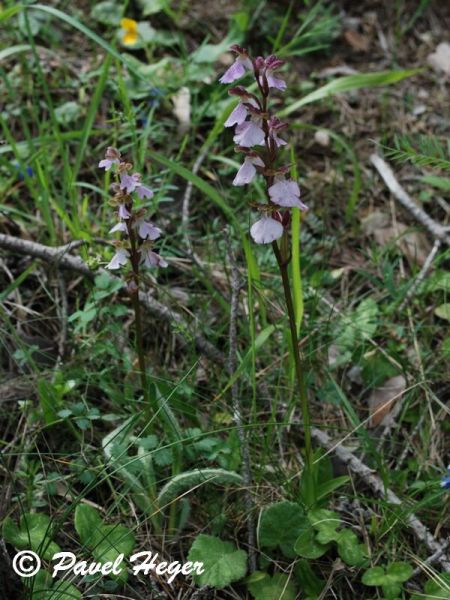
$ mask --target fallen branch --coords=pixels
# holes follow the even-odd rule
[[[440,240],[450,246],[450,236],[445,228],[430,217],[422,208],[417,205],[409,195],[401,186],[397,180],[391,168],[381,157],[376,154],[371,154],[370,160],[384,181],[390,191],[397,200],[432,234],[434,238]]]
[[[347,448],[335,442],[324,432],[316,428],[312,428],[312,438],[330,453],[334,453],[339,459],[343,463],[356,475],[368,485],[376,495],[386,499],[389,503],[400,506],[405,504],[393,491],[388,488],[386,489],[382,481],[378,476]],[[450,559],[445,555],[445,551],[443,545],[437,541],[424,524],[412,513],[408,513],[405,506],[404,512],[406,520],[415,536],[432,554],[440,563],[445,572],[450,572]]]
[[[14,253],[38,258],[58,268],[68,269],[81,274],[91,280],[102,273],[106,273],[113,278],[118,278],[104,269],[91,270],[81,258],[70,254],[71,244],[58,247],[51,247],[35,242],[0,233],[0,247]],[[141,291],[138,296],[142,304],[152,315],[168,323],[177,325],[176,337],[186,343],[186,338],[190,338],[194,341],[196,349],[218,364],[223,365],[227,362],[225,357],[214,345],[209,342],[199,333],[192,334],[192,326],[180,314]],[[77,248],[78,241],[71,243]],[[123,283],[123,290],[126,291],[126,287]]]

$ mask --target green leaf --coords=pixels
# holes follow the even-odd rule
[[[75,529],[77,532],[83,545],[89,547],[92,545],[95,533],[102,527],[102,520],[98,511],[91,506],[83,503],[78,505],[75,510],[74,521]]]
[[[46,560],[50,560],[54,554],[60,551],[59,545],[51,541],[51,532],[50,525],[51,521],[49,516],[41,513],[27,513],[22,516],[18,527],[9,516],[3,521],[2,533],[4,540],[19,549],[26,549],[30,548],[42,558]]]
[[[255,600],[296,600],[297,596],[297,592],[296,587],[292,580],[285,574],[276,574],[271,577],[267,574],[260,572],[255,572],[247,581],[247,587]]]
[[[142,10],[142,15],[146,16],[160,12],[168,7],[169,3],[169,0],[138,0],[140,6]]]
[[[412,566],[405,562],[392,562],[387,568],[387,574],[389,578],[398,582],[404,582],[408,580],[412,576],[413,570]]]
[[[81,113],[81,109],[78,103],[74,101],[68,101],[61,105],[55,109],[55,115],[56,119],[60,124],[64,125],[68,125],[78,119]]]
[[[439,318],[444,319],[448,321],[450,321],[450,303],[445,303],[435,308],[434,312]]]
[[[129,528],[123,525],[109,525],[105,524],[97,510],[90,506],[85,504],[79,504],[75,511],[75,528],[83,544],[92,551],[92,553],[96,560],[102,563],[109,562],[114,562],[121,553],[127,556],[131,553],[135,545],[135,538]],[[120,574],[116,577],[123,582],[127,579],[127,571],[122,567]]]
[[[337,541],[338,549],[338,553],[341,559],[349,566],[360,566],[365,561],[365,557],[363,551],[364,546],[358,542],[359,540],[355,533],[346,528],[339,533],[339,537]]]
[[[335,530],[341,525],[341,522],[338,514],[333,511],[322,509],[309,512],[308,517],[314,529],[318,532],[316,538],[319,543],[323,544],[327,544],[332,541],[336,541],[339,539],[340,533]]]
[[[221,589],[233,582],[242,579],[245,575],[247,571],[247,554],[245,551],[236,549],[233,543],[223,541],[216,537],[204,534],[200,534],[195,540],[189,552],[188,557],[189,561],[203,563],[204,573],[193,576],[197,584],[202,586],[208,585],[218,589]]]
[[[445,191],[450,191],[450,178],[443,177],[432,175],[425,176],[419,177],[419,180],[436,188]]]
[[[91,11],[91,18],[103,24],[108,25],[115,26],[119,26],[122,14],[122,9],[117,3],[112,0],[107,0],[98,3],[97,2]]]
[[[369,586],[380,586],[386,583],[386,574],[384,568],[379,566],[373,567],[368,569],[363,575],[361,580],[364,585]]]
[[[287,501],[283,501],[271,505],[263,509],[258,526],[258,539],[261,547],[276,548],[278,545],[287,558],[295,558],[294,545],[301,532],[305,527],[306,517],[303,510],[298,504]]]
[[[296,540],[294,547],[295,552],[301,557],[309,559],[316,559],[324,555],[330,547],[329,545],[320,544],[316,539],[316,532],[309,521],[305,528]]]
[[[294,572],[300,584],[301,589],[303,590],[308,598],[315,598],[319,597],[326,585],[326,581],[318,577],[314,572],[309,562],[304,559],[299,560],[294,569]]]
[[[335,94],[363,88],[369,88],[393,84],[420,72],[420,69],[408,69],[410,70],[393,71],[395,70],[388,71],[353,75],[341,77],[333,80],[287,107],[278,114],[280,118],[285,117],[305,105],[317,101]]]
[[[335,478],[325,482],[318,485],[317,492],[317,500],[322,500],[326,498],[331,495],[334,491],[348,483],[350,479],[349,476],[341,476],[336,478]]]
[[[42,570],[40,570],[33,579],[31,600],[81,600],[82,596],[78,589],[68,581],[58,580],[54,580],[49,572]]]
[[[410,600],[448,600],[450,597],[450,573],[442,573],[440,574],[435,574],[432,579],[426,582],[424,590],[425,594],[416,594],[412,596]]]
[[[215,468],[209,468],[205,469],[197,469],[193,471],[187,471],[173,477],[163,486],[158,495],[157,502],[160,509],[163,509],[179,496],[190,491],[209,483],[213,483],[217,485],[242,485],[242,477],[237,473],[223,469]]]

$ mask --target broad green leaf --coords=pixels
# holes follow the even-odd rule
[[[95,535],[102,525],[102,520],[98,511],[93,507],[84,503],[78,505],[75,510],[74,521],[75,528],[83,545],[89,547],[92,543]]]
[[[229,485],[242,485],[242,476],[234,472],[218,468],[208,468],[204,469],[198,469],[191,471],[187,471],[171,478],[163,487],[158,495],[157,502],[161,510],[166,507],[179,496],[206,484],[211,483],[222,486]]]
[[[300,587],[304,592],[308,598],[315,598],[319,597],[327,582],[318,577],[314,572],[309,562],[304,559],[299,560],[294,569],[295,576],[300,584]]]
[[[321,544],[327,544],[333,541],[338,541],[340,534],[337,529],[341,524],[341,522],[338,514],[332,511],[324,509],[320,509],[309,512],[308,516],[309,520],[314,529],[318,532],[315,539]]]
[[[258,538],[260,547],[274,548],[279,547],[287,558],[295,558],[294,545],[301,532],[305,527],[306,517],[303,510],[298,504],[287,501],[283,501],[271,505],[263,509],[259,522],[258,529]]]
[[[393,84],[420,72],[420,69],[408,69],[410,70],[376,72],[372,73],[352,75],[341,77],[331,81],[287,107],[279,113],[279,117],[285,117],[305,105],[317,101],[335,94],[363,88],[369,88]]]
[[[440,318],[445,320],[450,321],[450,303],[445,303],[435,308],[434,313]]]
[[[361,580],[364,585],[369,586],[380,586],[386,583],[386,574],[384,568],[379,566],[377,566],[368,569],[363,575]]]
[[[250,577],[247,583],[248,589],[254,598],[256,600],[296,600],[297,596],[297,591],[294,583],[286,574],[275,574],[272,577],[265,573],[257,572]],[[260,575],[265,575],[262,577],[258,576]]]
[[[204,586],[208,585],[218,589],[222,589],[231,583],[239,580],[243,578],[247,571],[247,553],[243,550],[238,550],[233,543],[224,541],[216,537],[204,534],[200,534],[195,540],[191,547],[188,556],[189,561],[203,563],[204,573],[193,575],[194,579],[198,585]]]
[[[78,589],[68,581],[58,580],[54,580],[49,572],[42,570],[40,570],[33,579],[31,600],[81,600],[82,596]]]
[[[115,1],[111,0],[106,0],[95,4],[91,11],[91,18],[101,23],[106,25],[119,26],[122,15],[122,9]]]
[[[354,532],[346,528],[339,533],[339,537],[337,541],[338,549],[338,553],[341,559],[349,566],[359,566],[366,560],[363,552],[364,546],[360,543],[358,538]]]
[[[2,533],[4,540],[19,549],[26,549],[30,548],[42,558],[46,560],[50,560],[54,554],[60,551],[59,545],[51,541],[51,532],[50,525],[51,521],[49,516],[41,513],[27,513],[21,517],[19,528],[9,516],[3,521]]]
[[[404,562],[392,562],[387,568],[387,575],[393,580],[400,582],[404,582],[408,580],[412,576],[413,570],[412,566],[408,563]]]
[[[441,573],[433,576],[433,578],[426,582],[424,590],[426,594],[414,594],[410,600],[448,600],[450,597],[450,573]]]
[[[15,54],[16,54],[29,51],[31,48],[31,46],[27,44],[22,44],[18,45],[15,45],[7,47],[0,51],[0,61],[1,61]],[[0,23],[1,21],[1,13],[0,15]]]
[[[109,562],[114,562],[121,553],[127,556],[131,553],[135,545],[135,540],[134,536],[129,528],[123,525],[109,525],[105,524],[97,510],[90,506],[85,504],[79,504],[75,511],[75,528],[83,544],[90,549],[96,560],[102,563]],[[121,573],[118,577],[121,581],[125,581],[128,575],[126,569],[122,567]]]
[[[329,545],[320,544],[316,539],[316,532],[310,523],[308,524],[296,540],[294,547],[295,552],[301,557],[309,559],[317,559],[324,555],[330,547]]]

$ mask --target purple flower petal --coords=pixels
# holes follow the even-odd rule
[[[251,147],[257,145],[263,145],[264,143],[265,136],[264,132],[260,126],[258,122],[251,120],[252,121],[247,121],[237,126],[235,131],[235,135],[233,139],[235,143],[243,147]]]
[[[248,113],[247,109],[241,101],[238,104],[231,113],[227,120],[225,121],[224,126],[229,127],[233,126],[236,124],[240,124],[244,122],[246,118]]]
[[[280,222],[270,217],[263,217],[251,226],[250,233],[254,241],[259,244],[268,244],[280,238],[283,234],[283,227]]]
[[[136,178],[132,175],[124,174],[122,174],[120,178],[120,189],[125,191],[129,194],[133,192],[138,184],[138,182]]]
[[[118,269],[122,266],[125,265],[129,257],[129,253],[126,249],[122,248],[118,248],[115,254],[108,265],[106,267],[107,269],[114,270]]]
[[[264,166],[264,163],[259,156],[250,157],[252,156],[247,156],[244,161],[244,162],[238,171],[233,182],[233,186],[241,186],[250,183],[253,179],[256,174],[256,170],[255,165]]]
[[[276,178],[276,182],[269,189],[269,195],[272,201],[277,204],[284,207],[297,207],[303,210],[308,210],[307,206],[300,201],[300,190],[298,185],[295,181]]]
[[[145,198],[152,198],[154,194],[152,190],[149,188],[143,185],[139,184],[140,185],[137,185],[135,190],[138,196],[141,200]]]
[[[269,88],[275,88],[282,91],[286,90],[287,86],[285,81],[281,79],[277,78],[270,74],[268,69],[266,75]]]
[[[150,267],[148,268],[155,267],[166,267],[169,265],[160,255],[149,249],[145,249],[141,251],[141,262],[143,262],[145,266]]]
[[[146,221],[142,219],[137,221],[136,225],[138,229],[139,236],[143,239],[155,240],[160,237],[161,233],[162,233],[161,229],[157,227],[150,222]]]
[[[226,84],[231,83],[244,75],[246,70],[252,70],[253,67],[250,59],[247,57],[238,56],[235,61],[224,74],[219,80],[220,83]]]
[[[122,222],[120,222],[114,226],[109,232],[110,234],[118,231],[123,232],[127,232],[127,227],[126,223]]]
[[[120,219],[127,219],[131,217],[130,213],[124,204],[119,204],[118,214]]]
[[[119,163],[119,160],[117,159],[111,159],[113,160],[107,159],[103,159],[98,163],[99,168],[104,168],[106,172],[107,171],[111,168],[113,164]]]

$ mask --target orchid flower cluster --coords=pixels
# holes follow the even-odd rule
[[[261,244],[271,243],[282,237],[290,222],[290,208],[297,207],[302,210],[307,210],[307,206],[300,200],[300,191],[298,183],[288,177],[289,165],[277,165],[279,156],[279,148],[288,144],[279,134],[287,129],[288,125],[269,113],[268,100],[272,90],[284,91],[286,87],[285,81],[277,77],[275,73],[285,63],[274,55],[253,59],[244,48],[234,44],[231,49],[236,55],[235,61],[219,80],[222,84],[230,84],[250,72],[254,76],[259,92],[259,96],[250,92],[244,87],[239,85],[230,89],[228,93],[239,98],[239,102],[225,122],[225,127],[236,126],[233,140],[236,144],[236,151],[245,154],[244,161],[233,181],[233,185],[242,186],[251,182],[258,172],[266,179],[267,203],[251,203],[262,214],[261,218],[252,225],[250,232],[254,242]],[[263,146],[262,151],[256,148]]]
[[[136,172],[131,173],[133,165],[123,160],[119,151],[113,147],[108,147],[104,159],[99,162],[99,167],[108,171],[113,168],[118,179],[110,186],[114,195],[109,203],[117,210],[118,223],[111,229],[109,233],[121,232],[125,236],[125,240],[117,240],[113,242],[116,252],[106,268],[112,270],[120,269],[130,261],[133,273],[138,274],[140,262],[149,267],[166,267],[167,263],[153,248],[154,241],[158,239],[163,231],[145,218],[146,212],[145,208],[135,208],[133,194],[141,200],[154,197],[153,191],[141,182],[141,174]]]

